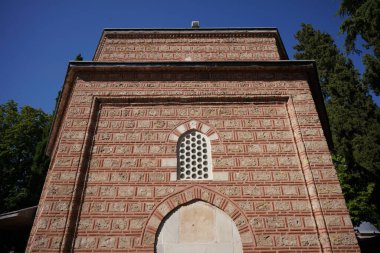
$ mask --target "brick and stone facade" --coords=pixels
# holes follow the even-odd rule
[[[289,61],[276,29],[236,29],[104,30],[93,62],[70,62],[51,135],[48,152],[52,159],[27,249],[31,252],[154,252],[166,219],[188,213],[193,202],[217,220],[225,214],[232,222],[235,232],[232,239],[241,243],[242,252],[359,252],[358,245],[329,151],[332,147],[326,114],[319,86],[314,61]],[[210,143],[210,179],[180,179],[179,174],[179,149],[177,145],[185,133],[198,132]]]

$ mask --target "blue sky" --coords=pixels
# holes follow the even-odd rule
[[[190,1],[180,0],[171,1],[159,0],[144,1],[110,0],[67,0],[63,1],[55,0],[0,0],[0,54],[1,58],[0,69],[0,104],[12,99],[22,105],[30,105],[50,113],[53,111],[57,94],[63,83],[68,62],[74,59],[77,54],[81,53],[85,60],[91,60],[93,56],[103,28],[189,28],[192,20],[199,20],[202,27],[278,27],[290,59],[294,53],[293,46],[297,43],[294,37],[302,22],[311,24],[316,28],[331,34],[341,47],[344,37],[338,33],[341,20],[337,13],[340,1],[336,0],[323,0],[319,1],[303,0],[269,0],[265,1],[245,0],[224,1],[194,0]],[[353,60],[360,71],[364,70],[359,56],[353,56]]]

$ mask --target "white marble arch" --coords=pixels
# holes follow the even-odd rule
[[[201,201],[196,201],[182,206],[171,213],[163,220],[157,232],[155,248],[155,253],[241,253],[243,252],[241,239],[237,228],[233,220],[225,213],[220,209],[208,203]]]

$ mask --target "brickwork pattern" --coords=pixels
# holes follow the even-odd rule
[[[98,74],[84,73],[77,79],[66,111],[30,240],[28,250],[42,252],[64,251],[72,247],[77,252],[103,252],[107,250],[130,252],[152,252],[154,247],[154,236],[161,221],[168,212],[178,206],[194,199],[201,199],[222,209],[235,221],[242,238],[244,252],[258,252],[274,249],[278,251],[329,252],[330,247],[336,252],[358,252],[357,245],[345,204],[306,78],[302,73],[219,73],[208,74],[210,79],[206,81],[203,73],[148,73]],[[219,137],[211,140],[213,172],[228,172],[228,180],[170,181],[170,173],[176,172],[176,166],[162,162],[176,157],[176,141],[169,139],[170,134],[190,119],[201,123],[196,127],[209,126],[208,133],[216,133]],[[71,201],[78,192],[80,201],[76,205]],[[172,96],[183,98],[175,101]],[[70,238],[75,231],[76,239]],[[213,98],[223,102],[214,103]],[[161,101],[171,101],[167,105]]]
[[[135,34],[131,33],[119,34],[107,34],[101,42],[99,50],[94,59],[95,61],[116,62],[121,62],[125,61],[132,62],[169,61],[240,61],[263,60],[279,60],[280,56],[275,35],[270,33],[244,32],[227,36],[223,33],[208,34],[180,33],[171,33],[170,36],[157,34]]]

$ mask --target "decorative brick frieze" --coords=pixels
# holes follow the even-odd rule
[[[199,37],[200,33],[191,33],[173,32],[169,34],[156,33],[155,35],[138,34],[125,31],[117,33],[108,33],[103,36],[101,43],[94,60],[99,61],[193,61],[215,61],[227,59],[244,61],[251,60],[276,60],[280,59],[282,52],[278,51],[277,45],[279,42],[275,32],[260,33],[249,31],[242,31],[238,34],[228,34],[223,31],[206,32]],[[168,35],[172,39],[167,39]]]

